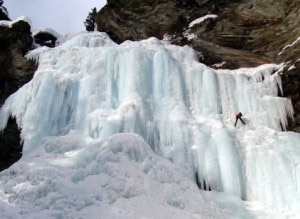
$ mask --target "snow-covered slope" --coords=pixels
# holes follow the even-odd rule
[[[33,79],[5,102],[0,111],[0,129],[4,129],[10,115],[15,116],[22,131],[24,146],[22,159],[11,167],[0,173],[0,208],[4,217],[23,218],[189,218],[279,218],[298,218],[299,192],[300,134],[280,131],[287,126],[287,117],[294,113],[289,99],[277,97],[281,89],[280,76],[276,72],[282,66],[266,65],[251,69],[241,69],[236,71],[222,70],[216,71],[198,62],[195,53],[191,48],[169,45],[154,38],[138,42],[127,41],[120,45],[114,44],[105,33],[85,33],[74,37],[58,47],[51,49],[43,47],[28,54],[28,58],[37,59],[39,66]],[[246,125],[239,124],[234,128],[236,111],[242,111]]]

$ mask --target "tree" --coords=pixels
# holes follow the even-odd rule
[[[97,12],[96,6],[94,9],[93,7],[91,13],[90,11],[84,23],[85,26],[87,31],[94,31],[95,25],[95,21],[97,20],[95,20]]]
[[[0,20],[10,20],[9,16],[8,18],[8,13],[7,9],[3,6],[4,1],[2,0],[0,0]]]

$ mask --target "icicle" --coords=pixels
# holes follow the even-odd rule
[[[51,48],[45,46],[41,46],[43,47],[40,47],[36,49],[31,51],[25,55],[25,58],[29,59],[27,60],[32,60],[36,62],[36,64],[39,64],[41,58],[43,54],[50,50]]]

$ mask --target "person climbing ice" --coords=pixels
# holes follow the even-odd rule
[[[235,128],[238,120],[239,118],[240,120],[245,126],[245,122],[242,120],[241,116],[242,118],[242,114],[243,113],[239,112],[236,114],[236,118],[235,125],[234,124]]]

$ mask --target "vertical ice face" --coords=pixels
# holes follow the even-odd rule
[[[73,130],[77,131],[91,141],[102,139],[117,133],[136,133],[143,137],[155,152],[174,162],[191,178],[197,178],[200,187],[206,187],[214,190],[228,192],[244,199],[261,200],[272,193],[268,186],[273,175],[266,172],[255,172],[253,167],[262,168],[257,164],[265,159],[265,154],[261,154],[254,137],[247,139],[249,133],[265,130],[275,130],[280,131],[287,126],[287,116],[292,116],[293,112],[292,105],[288,99],[276,97],[281,86],[279,75],[273,73],[279,66],[267,65],[252,69],[242,69],[235,71],[223,70],[216,71],[198,62],[194,51],[188,47],[181,47],[165,44],[154,38],[138,42],[128,41],[116,46],[104,33],[80,34],[54,49],[42,48],[32,52],[27,57],[37,59],[39,66],[32,81],[25,85],[8,99],[0,112],[0,129],[4,128],[9,115],[15,116],[19,125],[22,129],[22,137],[24,141],[24,156],[30,155],[31,151],[36,149],[44,139],[53,136],[62,136]],[[282,190],[280,197],[287,195],[294,189],[297,181],[293,174],[294,168],[286,175],[292,182],[292,186]],[[242,111],[247,125],[233,128],[236,111]],[[274,151],[285,144],[278,136],[277,145],[265,144]],[[253,187],[259,183],[263,183],[266,193],[262,195],[261,190]],[[293,165],[296,159],[280,163],[286,168]],[[293,204],[298,198],[291,198]],[[284,159],[278,155],[275,159]],[[266,184],[263,176],[269,180]]]
[[[260,125],[279,130],[285,130],[287,125],[287,117],[293,117],[293,109],[289,99],[276,97],[283,92],[282,91],[280,77],[277,73],[273,73],[276,71],[276,66],[272,65],[265,65],[252,69],[240,69],[236,71],[220,70],[218,75],[220,83],[221,97],[223,115],[228,116],[234,111],[240,111],[242,112],[251,118],[250,125],[254,128]]]

